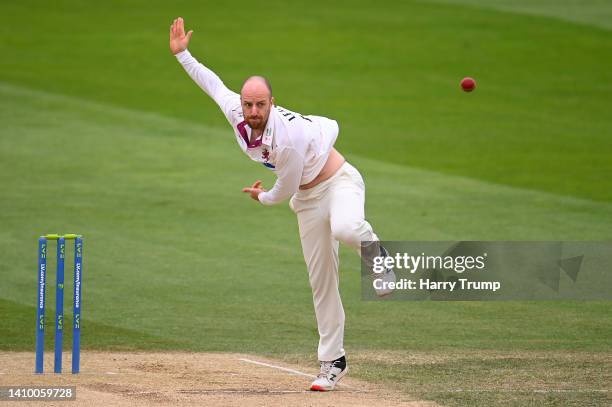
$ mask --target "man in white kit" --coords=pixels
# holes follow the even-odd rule
[[[262,164],[275,172],[277,179],[272,189],[266,191],[259,181],[242,190],[263,205],[273,205],[290,198],[289,206],[297,215],[302,248],[309,275],[319,334],[318,356],[321,371],[309,389],[317,391],[331,391],[348,370],[343,343],[345,317],[339,292],[338,257],[338,243],[342,242],[361,254],[361,241],[373,241],[364,250],[364,257],[387,256],[386,250],[378,244],[378,238],[364,217],[365,187],[360,173],[333,147],[339,131],[336,121],[320,116],[304,116],[275,105],[270,85],[264,77],[252,76],[245,81],[239,95],[227,88],[217,75],[197,61],[187,50],[193,31],[185,33],[183,18],[177,18],[170,28],[170,49],[189,75],[219,106],[234,129],[236,139],[242,150],[253,160]],[[377,277],[386,282],[395,281],[393,269],[389,269]],[[375,291],[381,296],[390,294],[392,290],[383,289]]]

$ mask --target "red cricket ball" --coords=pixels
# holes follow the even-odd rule
[[[466,92],[470,92],[474,90],[476,86],[476,83],[474,79],[470,77],[466,77],[462,79],[461,84],[462,89]]]

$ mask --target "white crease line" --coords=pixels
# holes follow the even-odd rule
[[[298,371],[293,369],[285,368],[261,362],[251,360],[242,358],[238,360],[242,361],[259,365],[277,369],[291,373],[311,378],[316,378],[316,376]]]
[[[158,394],[161,392],[153,391],[130,391],[132,392],[127,392],[124,394],[131,395],[147,395],[154,394]]]
[[[261,362],[250,360],[251,359],[240,358],[238,360],[254,364],[272,368],[284,371],[290,373],[307,377],[312,378],[316,378],[317,376],[309,374],[292,369],[282,367]],[[338,383],[337,386],[342,386],[348,388],[354,388],[351,386],[347,385],[343,383]]]

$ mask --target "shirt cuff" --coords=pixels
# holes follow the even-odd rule
[[[259,194],[258,197],[259,202],[264,205],[270,206],[275,204],[275,202],[272,202],[269,198],[270,193],[267,191]]]
[[[184,49],[186,50],[180,52],[176,54],[175,55],[178,61],[182,63],[185,62],[192,57],[188,49]]]

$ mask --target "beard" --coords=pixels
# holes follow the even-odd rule
[[[261,116],[257,116],[255,117],[248,117],[247,119],[247,123],[252,129],[261,130],[259,129],[264,129],[265,125],[266,124]]]

